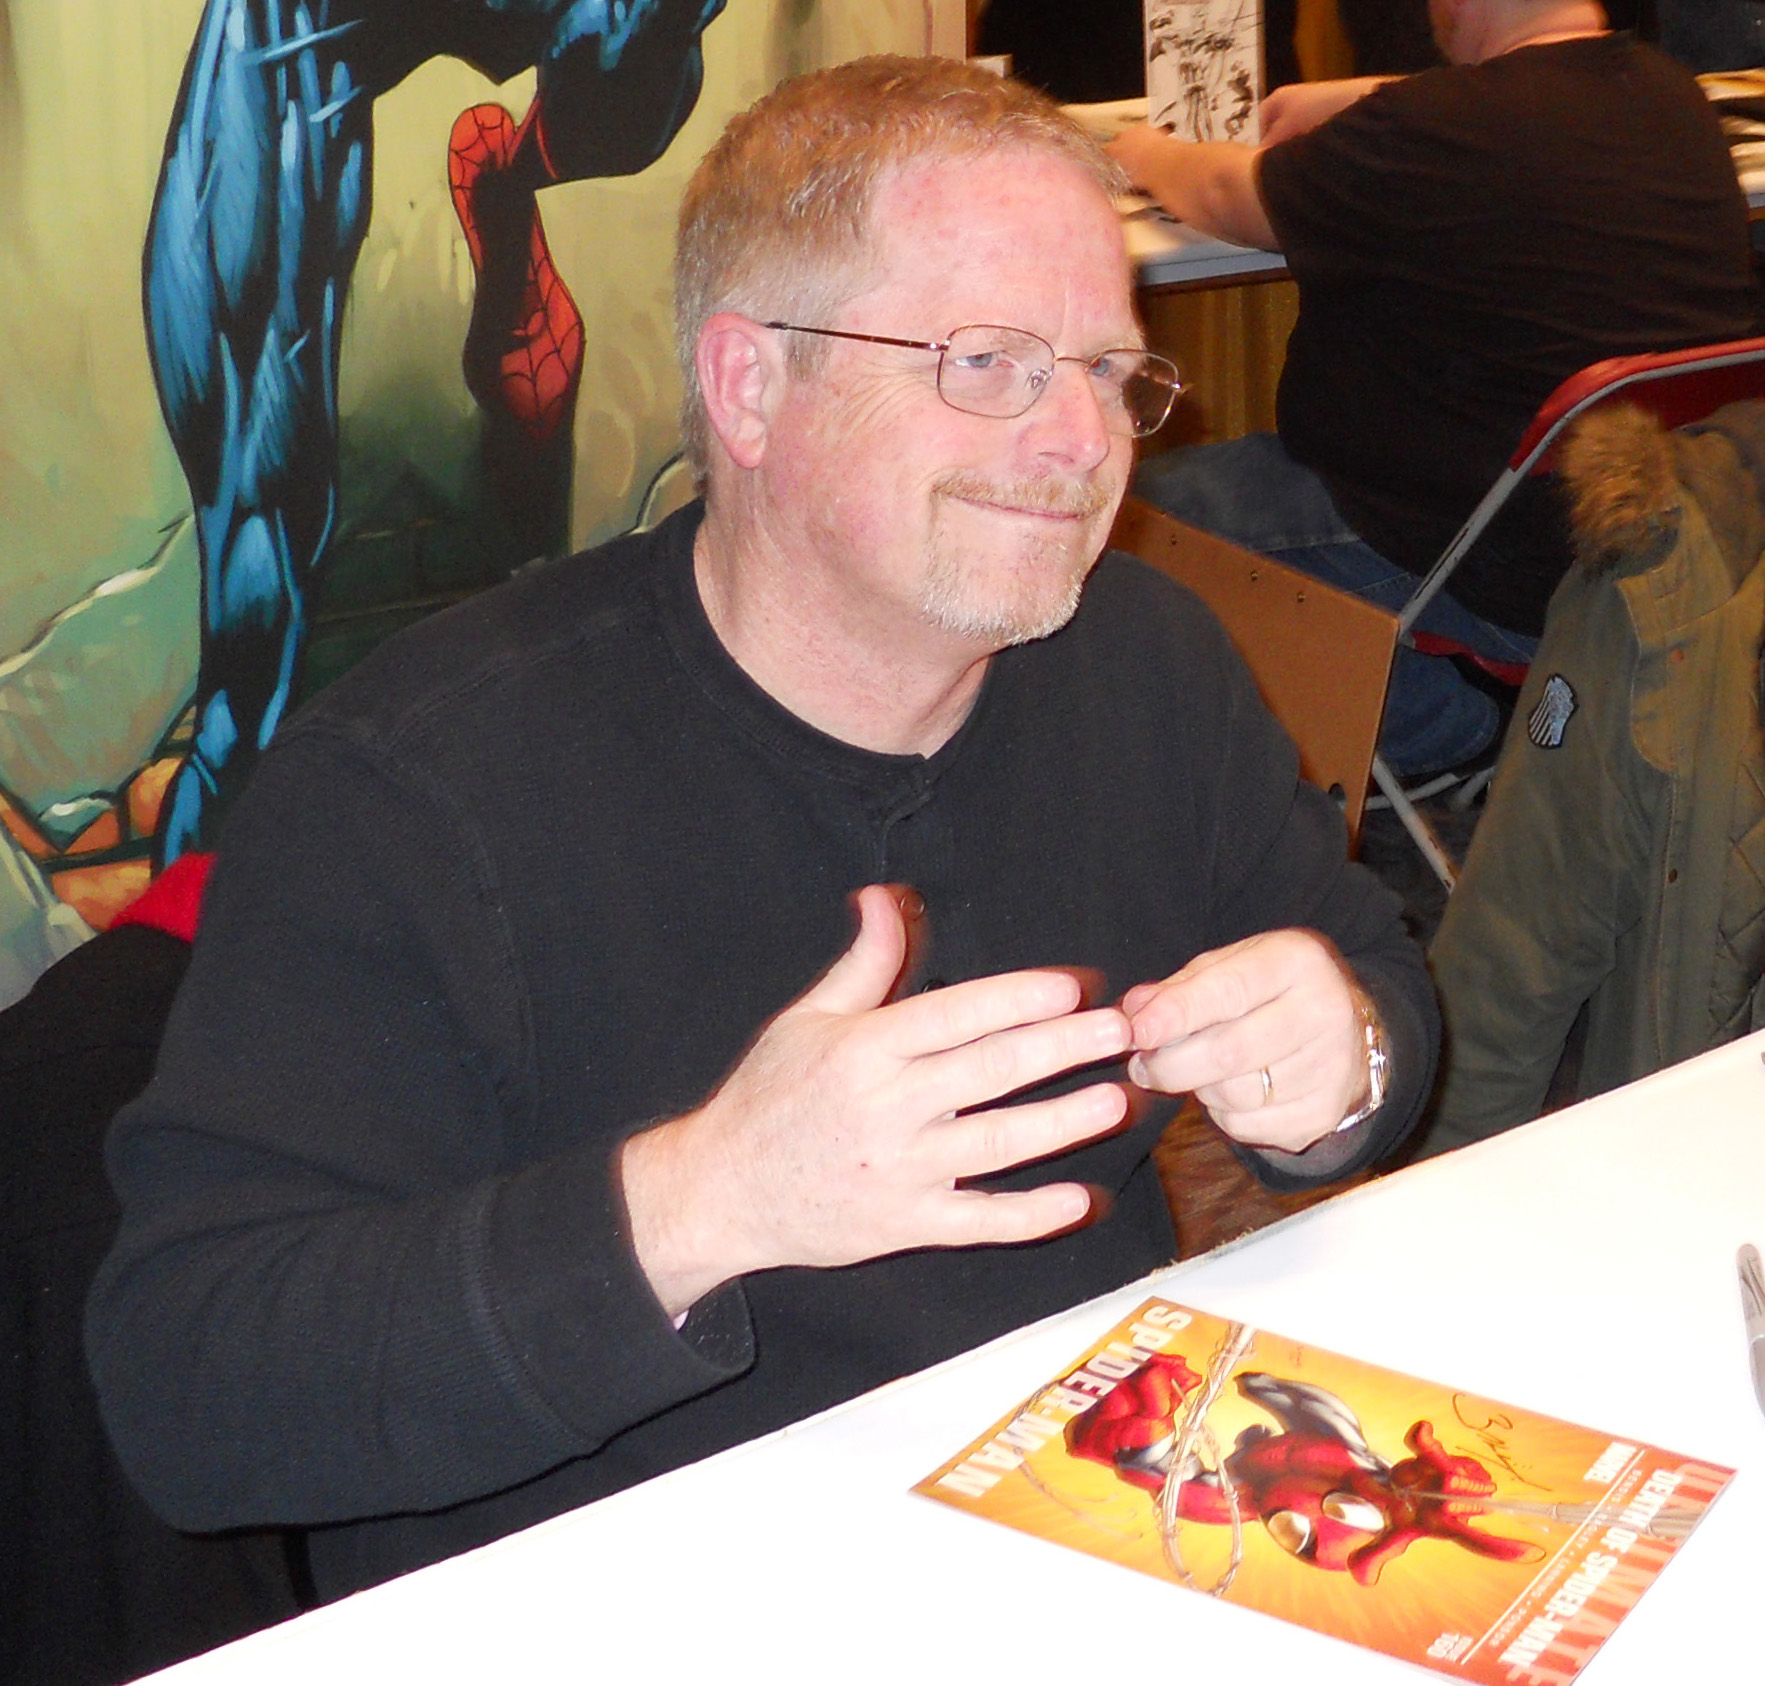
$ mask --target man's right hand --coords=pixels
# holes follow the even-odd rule
[[[858,894],[860,929],[852,946],[815,985],[767,1024],[751,1049],[702,1108],[632,1137],[623,1148],[621,1169],[636,1255],[670,1316],[737,1275],[780,1266],[838,1266],[916,1247],[1013,1243],[1047,1235],[1083,1221],[1091,1198],[1082,1184],[1055,1183],[1027,1191],[996,1193],[958,1187],[957,1183],[1060,1152],[1116,1127],[1126,1115],[1126,1093],[1115,1083],[1098,1083],[1052,1099],[987,1109],[987,1103],[1066,1071],[1123,1054],[1130,1047],[1129,1021],[1115,1008],[1082,1010],[1079,981],[1060,971],[1026,971],[978,979],[890,1002],[907,955],[908,935],[900,901],[890,888],[872,885]]]

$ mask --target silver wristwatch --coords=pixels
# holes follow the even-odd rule
[[[1334,1133],[1342,1133],[1363,1122],[1381,1107],[1389,1089],[1390,1061],[1383,1024],[1373,1003],[1363,998],[1357,1007],[1365,1048],[1367,1084],[1367,1097],[1363,1104],[1336,1125]]]

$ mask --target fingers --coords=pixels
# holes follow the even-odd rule
[[[1127,1019],[1115,1008],[1105,1008],[1084,1012],[1071,1012],[1025,1025],[1000,1029],[956,1048],[920,1057],[912,1068],[910,1081],[914,1110],[929,1118],[959,1114],[1070,1071],[1118,1058],[1129,1051],[1130,1035]]]
[[[1025,971],[965,981],[884,1005],[899,980],[924,909],[915,892],[896,886],[868,886],[856,897],[861,926],[852,946],[784,1016],[844,1021],[846,1038],[869,1049],[866,1057],[891,1069],[906,1114],[930,1122],[979,1107],[1068,1071],[1120,1057],[1130,1046],[1129,1024],[1117,1007],[1081,1010],[1087,985],[1094,989],[1101,980],[1062,970]],[[1033,1151],[985,1167],[1037,1156]]]
[[[944,1195],[939,1220],[940,1235],[936,1245],[955,1247],[986,1245],[1007,1245],[1041,1239],[1079,1226],[1094,1214],[1094,1192],[1079,1183],[1056,1183],[1025,1191],[994,1194],[960,1189]]]
[[[1057,1154],[1117,1129],[1128,1117],[1128,1099],[1119,1084],[1103,1083],[1050,1099],[970,1114],[936,1126],[936,1148],[952,1181],[981,1177]]]
[[[959,1048],[1013,1028],[1050,1021],[1075,1012],[1082,1000],[1082,986],[1071,973],[1051,970],[1000,974],[930,990],[893,1005],[887,1015],[887,1045],[899,1058],[915,1058]],[[1101,1010],[1121,1018],[1114,1008]]]
[[[1046,1101],[1002,1108],[936,1125],[927,1151],[935,1154],[947,1181],[927,1195],[915,1220],[925,1246],[1003,1245],[1047,1237],[1105,1214],[1108,1202],[1103,1192],[1072,1183],[1049,1184],[1032,1190],[993,1192],[957,1186],[960,1182],[1058,1154],[1123,1126],[1129,1115],[1129,1098],[1118,1084],[1100,1084]]]
[[[1350,1030],[1346,1000],[1342,1013],[1322,1010],[1327,1004],[1281,995],[1235,1018],[1134,1056],[1129,1065],[1129,1078],[1165,1093],[1194,1092],[1206,1104],[1237,1112],[1264,1111],[1301,1097],[1332,1070],[1339,1054],[1338,1039]]]
[[[1062,971],[1027,971],[968,981],[895,1001],[919,921],[918,897],[888,886],[868,886],[857,894],[858,930],[850,947],[810,989],[768,1023],[722,1084],[693,1112],[654,1127],[629,1143],[620,1162],[639,1260],[663,1304],[676,1309],[731,1276],[784,1265],[835,1266],[915,1247],[1013,1242],[1051,1233],[1083,1221],[1094,1205],[1086,1189],[1069,1183],[996,1195],[962,1186],[969,1179],[1056,1155],[1121,1125],[1128,1104],[1120,1085],[1100,1084],[1011,1107],[993,1103],[1058,1075],[1126,1054],[1132,1038],[1127,1018],[1117,1007],[1085,1009],[1081,979]]]
[[[1294,957],[1270,945],[1269,936],[1298,935],[1294,933],[1275,933],[1253,937],[1201,955],[1164,981],[1138,985],[1126,993],[1120,1005],[1131,1021],[1135,1047],[1144,1050],[1171,1048],[1209,1029],[1233,1025],[1258,1006],[1289,987],[1288,972]]]
[[[889,886],[871,885],[859,890],[856,899],[860,927],[851,946],[795,1004],[808,1010],[836,1014],[853,1014],[880,1006],[885,1002],[901,974],[908,953],[908,937],[901,893]]]
[[[1106,1188],[1062,1181],[1029,1189],[997,1192],[963,1187],[942,1190],[932,1197],[923,1225],[934,1239],[924,1244],[944,1246],[1004,1245],[1046,1238],[1108,1217],[1114,1199]],[[1054,1151],[1121,1126],[1130,1114],[1127,1106],[1093,1102],[1094,1119],[1114,1112],[1114,1122],[1098,1130],[1086,1125],[1084,1135],[1062,1131]],[[1010,1161],[1002,1157],[1001,1169]]]
[[[1292,1056],[1194,1088],[1193,1093],[1223,1131],[1237,1141],[1255,1147],[1299,1152],[1331,1131],[1350,1109],[1344,1095],[1347,1068],[1339,1057],[1340,1049],[1333,1039],[1319,1038]]]
[[[1203,955],[1162,983],[1137,986],[1123,998],[1137,1052],[1128,1067],[1131,1080],[1165,1092],[1192,1091],[1227,1133],[1250,1145],[1299,1151],[1333,1129],[1348,1114],[1365,1079],[1365,1055],[1352,976],[1332,947],[1314,932],[1286,931],[1263,934]]]
[[[925,992],[894,1004],[877,1019],[882,1048],[903,1060],[959,1048],[1009,1029],[1068,1016],[1082,1003],[1083,983],[1074,973],[1050,969],[1003,974]],[[924,913],[917,893],[903,886],[873,885],[862,888],[855,898],[860,924],[852,945],[789,1010],[854,1017],[885,1005],[900,980]],[[1021,1066],[1027,1073],[1006,1088],[1125,1050],[1125,1040],[1087,1053],[1091,1033],[1081,1027],[1075,1053],[1063,1063],[1036,1068]],[[971,1105],[1008,1091],[1002,1088],[971,1093],[952,1107]],[[1114,1009],[1103,1009],[1108,1018],[1120,1019]]]
[[[1122,1007],[1131,1022],[1134,1046],[1149,1058],[1142,1063],[1156,1070],[1161,1088],[1170,1080],[1191,1089],[1238,1073],[1248,1075],[1296,1053],[1314,1038],[1346,1028],[1353,1011],[1352,979],[1330,944],[1312,931],[1285,930],[1258,935],[1197,957],[1164,983],[1137,986],[1123,998]]]
[[[1136,185],[1143,188],[1147,186],[1147,177],[1165,148],[1173,143],[1169,134],[1147,125],[1137,125],[1123,131],[1107,144],[1105,149]]]

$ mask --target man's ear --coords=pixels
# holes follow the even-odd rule
[[[777,334],[746,317],[723,311],[709,318],[700,332],[694,357],[709,426],[735,465],[747,469],[757,468],[764,455],[771,421],[788,376]]]

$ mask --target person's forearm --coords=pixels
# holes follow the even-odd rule
[[[1275,251],[1278,244],[1259,194],[1256,176],[1261,151],[1226,143],[1200,143],[1193,149],[1206,154],[1192,166],[1191,209],[1185,220],[1209,234],[1240,244]]]
[[[1256,173],[1260,150],[1231,143],[1185,143],[1157,130],[1138,130],[1120,138],[1111,149],[1134,180],[1173,216],[1203,232],[1241,244],[1273,251],[1278,247],[1257,187]]]
[[[709,1135],[697,1114],[663,1123],[630,1138],[621,1148],[619,1168],[633,1251],[655,1297],[669,1317],[679,1320],[693,1304],[726,1282],[757,1266],[760,1261],[739,1251],[726,1223],[719,1221],[718,1203],[694,1198],[704,1182],[704,1148],[694,1141]]]
[[[313,1181],[285,1171],[282,1186],[219,1207],[207,1225],[154,1242],[130,1230],[94,1288],[90,1337],[94,1373],[107,1424],[126,1468],[155,1509],[176,1525],[201,1531],[266,1523],[314,1524],[449,1505],[508,1487],[589,1451],[634,1422],[728,1379],[730,1367],[703,1359],[673,1335],[646,1293],[619,1227],[605,1144],[598,1143],[506,1176],[401,1200],[374,1200],[342,1188],[298,1210]],[[156,1127],[150,1118],[129,1118],[132,1134]]]

